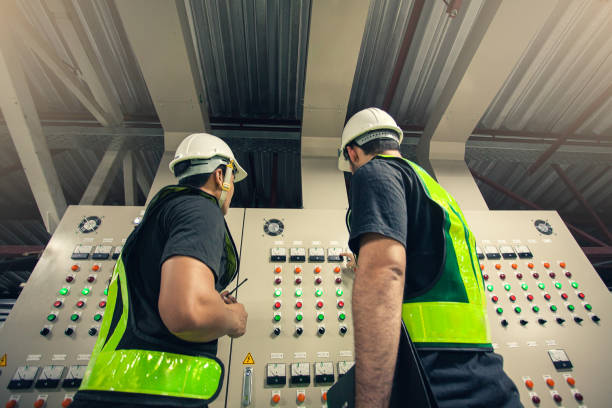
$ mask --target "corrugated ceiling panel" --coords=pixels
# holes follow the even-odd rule
[[[193,0],[191,6],[204,83],[206,87],[211,117],[301,120],[302,112],[310,6],[310,0],[228,1],[219,0],[203,1]]]
[[[103,1],[89,0],[75,0],[67,6],[73,7],[78,17],[78,23],[82,25],[97,57],[95,63],[101,66],[113,92],[119,99],[122,112],[126,115],[139,115],[152,116],[156,115],[149,93],[124,31],[113,2],[108,0]],[[29,48],[22,46],[21,60],[33,93],[38,111],[43,117],[47,114],[87,114],[86,108],[73,96],[59,80]],[[57,27],[55,19],[45,2],[41,0],[18,0],[18,5],[29,21],[52,47],[60,58],[76,72],[79,68]]]
[[[479,126],[484,128],[553,133],[563,133],[612,82],[612,37],[610,29],[612,25],[612,3],[595,0],[575,2],[560,2],[522,57],[482,119]],[[588,136],[610,135],[612,128],[612,103],[609,101],[597,110],[578,130],[578,134]]]
[[[447,81],[461,49],[482,5],[483,0],[470,0],[462,3],[459,13],[456,18],[450,18],[446,11],[446,5],[441,1],[426,1],[411,44],[389,112],[401,126],[424,126],[434,105]],[[406,27],[413,0],[375,0],[371,6],[355,77],[355,81],[348,110],[349,115],[365,107],[382,105],[397,58]]]

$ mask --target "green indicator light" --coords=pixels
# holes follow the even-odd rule
[[[556,281],[555,286],[557,289],[561,289],[562,288],[562,284],[558,282],[557,283]]]
[[[277,322],[281,320],[281,315],[277,314],[274,315],[274,320]]]
[[[323,321],[324,319],[324,314],[320,313],[322,314],[318,314],[317,319],[319,321]]]
[[[571,285],[573,288],[577,289],[578,287],[578,283],[576,282],[572,282]]]
[[[343,294],[343,290],[339,288],[336,291],[337,296],[342,296]]]
[[[82,289],[81,293],[84,295],[88,295],[90,293],[90,289],[89,288],[86,288]]]
[[[102,319],[102,315],[101,314],[98,314],[94,315],[94,320],[96,321],[100,321]]]
[[[303,317],[302,314],[297,314],[296,317],[296,321],[302,321]]]
[[[301,297],[303,292],[302,291],[301,289],[296,289],[295,294],[296,297]]]
[[[511,285],[507,284],[506,285],[505,283],[504,288],[506,291],[510,291],[511,287]]]
[[[108,295],[108,288],[105,288],[104,292],[103,293],[104,295]]]
[[[570,305],[567,306],[568,310],[573,311],[575,310],[575,307],[574,306],[570,304]]]
[[[586,310],[590,311],[592,310],[592,306],[589,304],[585,304],[584,306]]]
[[[499,306],[496,310],[497,313],[501,315],[503,313],[503,309],[500,307]]]
[[[70,318],[72,322],[73,321],[77,321],[79,319],[79,315],[75,313],[76,314],[72,314]]]
[[[487,290],[490,292],[492,292],[494,288],[493,289],[493,285],[487,285]]]
[[[274,296],[277,297],[281,296],[282,292],[280,289],[276,289],[274,292]]]
[[[532,310],[536,313],[538,313],[540,309],[538,306],[533,306]]]
[[[524,283],[521,285],[521,287],[523,290],[527,290],[528,289],[528,285]]]
[[[520,307],[519,308],[518,306],[514,308],[514,310],[517,314],[520,313],[522,312],[520,311],[522,311]]]
[[[64,287],[59,290],[59,294],[61,295],[65,295],[68,294],[69,289]]]
[[[555,305],[551,305],[550,308],[551,311],[555,312],[557,311],[557,307]]]
[[[340,313],[339,316],[339,320],[343,321],[343,319],[344,321],[346,317],[344,313]]]
[[[542,290],[546,288],[545,287],[544,283],[538,283],[538,287]]]
[[[54,314],[50,314],[47,316],[47,320],[50,321],[54,321],[56,319],[56,315]]]
[[[315,296],[317,297],[321,297],[323,292],[321,289],[317,289],[315,292]]]

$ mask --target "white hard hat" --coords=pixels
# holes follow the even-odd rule
[[[338,168],[342,171],[350,172],[350,162],[345,158],[343,153],[346,146],[361,136],[367,133],[372,134],[365,136],[356,142],[361,145],[371,140],[379,138],[390,138],[396,140],[401,144],[403,137],[403,132],[397,125],[395,121],[389,114],[382,110],[377,108],[368,108],[358,112],[352,116],[346,124],[343,131],[341,141],[341,146],[338,152]],[[377,130],[391,130],[392,132],[370,133],[372,132]]]
[[[224,141],[217,137],[206,133],[197,133],[190,135],[183,140],[178,147],[175,153],[174,159],[170,162],[169,167],[170,171],[174,174],[174,167],[179,163],[190,160],[198,160],[198,164],[192,164],[185,172],[180,175],[181,178],[197,174],[212,173],[218,166],[223,164],[227,165],[232,164],[236,171],[234,182],[238,182],[246,178],[247,174],[245,170],[238,164],[231,149]]]

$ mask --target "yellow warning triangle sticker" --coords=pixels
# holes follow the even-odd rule
[[[7,364],[7,354],[5,353],[0,359],[0,367],[5,367]]]
[[[251,364],[255,364],[254,360],[250,352],[248,352],[247,355],[243,361],[243,365]]]

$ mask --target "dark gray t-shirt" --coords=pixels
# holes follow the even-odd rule
[[[358,169],[351,178],[349,223],[350,227],[349,248],[358,255],[361,235],[374,233],[396,240],[406,248],[406,264],[404,298],[417,296],[429,290],[436,282],[441,273],[444,256],[443,213],[439,206],[429,199],[417,175],[409,164],[398,160],[377,157]],[[519,395],[515,385],[504,372],[502,357],[492,352],[472,351],[418,351],[440,408],[463,407],[520,407]]]

